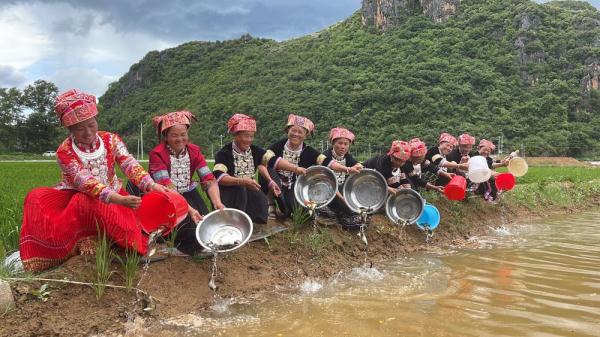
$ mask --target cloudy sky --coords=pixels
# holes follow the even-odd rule
[[[256,36],[284,40],[318,31],[347,17],[360,8],[362,0],[118,0],[0,0],[0,87],[22,87],[38,79],[49,80],[58,85],[61,91],[74,87],[99,95],[105,91],[109,83],[116,80],[149,51],[169,48],[191,40],[222,40],[236,38],[246,33]],[[590,0],[596,7],[600,7],[600,0]]]

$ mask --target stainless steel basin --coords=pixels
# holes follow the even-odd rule
[[[230,208],[226,208],[222,210],[216,210],[206,215],[198,224],[196,230],[196,237],[201,246],[208,250],[215,252],[228,252],[239,248],[247,242],[252,234],[253,228],[253,223],[249,216],[244,212],[237,209]]]
[[[360,173],[351,175],[346,181],[343,187],[343,195],[350,209],[358,213],[363,211],[369,214],[378,210],[385,202],[387,194],[387,184],[385,179],[378,171],[371,169],[362,169]]]
[[[338,183],[335,175],[333,171],[327,167],[323,166],[312,166],[307,169],[306,174],[299,176],[296,182],[294,190],[295,197],[298,203],[307,208],[322,208],[331,202],[335,196],[338,188]]]

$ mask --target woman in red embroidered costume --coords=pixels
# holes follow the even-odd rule
[[[178,249],[186,254],[193,255],[202,249],[195,236],[196,225],[208,211],[197,189],[197,183],[191,180],[196,171],[203,187],[207,193],[215,209],[221,209],[226,208],[221,201],[218,185],[214,176],[207,164],[199,146],[189,143],[188,129],[194,116],[190,111],[177,111],[152,118],[156,128],[159,140],[164,139],[161,143],[151,150],[149,158],[149,172],[156,182],[178,192],[184,196],[189,205],[189,215],[178,227],[175,243]]]
[[[125,145],[118,135],[103,131],[98,131],[96,97],[72,89],[57,97],[55,110],[62,125],[68,128],[70,134],[57,149],[57,160],[62,172],[62,181],[53,188],[43,187],[34,189],[25,197],[23,221],[20,237],[20,254],[25,270],[40,271],[60,264],[73,255],[93,253],[98,229],[105,231],[110,239],[121,247],[135,249],[144,256],[147,252],[148,237],[142,233],[139,221],[133,211],[142,203],[139,197],[127,195],[115,173],[115,166],[119,166],[126,176],[144,191],[167,191],[165,187],[155,183],[150,176],[129,153]]]

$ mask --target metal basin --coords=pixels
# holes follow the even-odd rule
[[[415,191],[411,189],[401,189],[395,194],[390,196],[387,200],[386,205],[386,213],[388,217],[392,222],[397,223],[405,222],[411,224],[415,222],[422,215],[425,205],[425,200]]]
[[[228,252],[239,248],[247,242],[252,234],[253,230],[253,224],[251,219],[245,212],[231,208],[226,208],[222,210],[216,210],[206,215],[198,224],[196,230],[196,237],[201,246],[208,250],[215,252]]]
[[[351,210],[357,213],[364,211],[369,214],[378,210],[385,202],[387,195],[387,183],[384,177],[378,172],[372,169],[362,169],[360,173],[351,175],[344,184],[343,189],[343,195],[346,202]]]
[[[324,166],[312,166],[307,169],[306,174],[299,176],[296,182],[294,190],[295,197],[298,203],[307,208],[321,208],[327,205],[334,199],[338,187],[338,183],[334,172],[330,169]]]

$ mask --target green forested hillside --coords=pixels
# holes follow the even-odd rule
[[[352,129],[358,136],[356,150],[364,151],[369,143],[375,151],[389,143],[392,138],[408,139],[417,135],[431,143],[442,130],[457,134],[465,130],[479,137],[496,139],[502,134],[509,148],[524,144],[529,154],[582,156],[600,153],[600,94],[596,89],[600,59],[600,13],[588,3],[572,1],[556,1],[541,5],[527,0],[463,0],[457,14],[444,23],[435,23],[421,15],[412,15],[402,25],[384,33],[363,25],[359,12],[342,22],[312,35],[282,42],[245,36],[236,40],[220,42],[190,42],[168,50],[150,52],[100,98],[104,127],[121,133],[131,146],[135,144],[140,122],[144,122],[147,135],[151,132],[150,116],[177,109],[190,109],[200,118],[191,131],[192,140],[210,150],[211,143],[217,148],[227,120],[235,112],[252,113],[258,120],[257,144],[266,145],[281,136],[287,113],[298,113],[313,119],[317,125],[317,136],[312,141],[315,146],[325,139],[330,128],[341,125]]]

